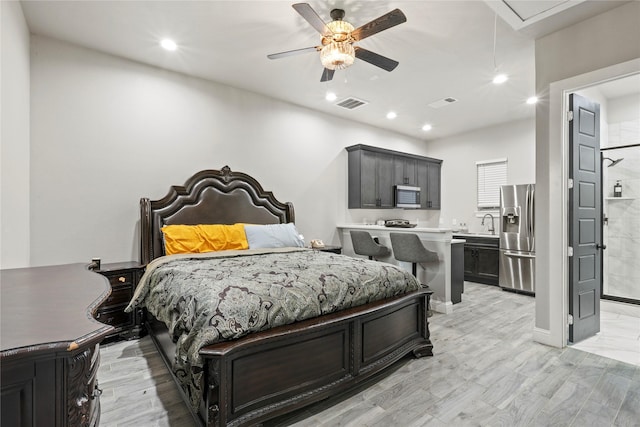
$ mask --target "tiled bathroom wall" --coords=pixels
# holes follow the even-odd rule
[[[640,117],[638,119],[608,124],[608,147],[631,145],[637,145],[633,147],[602,150],[603,156],[615,159],[624,158],[619,163],[611,167],[607,167],[611,162],[605,159],[603,163],[603,178],[604,212],[609,222],[604,228],[604,241],[607,247],[604,253],[604,294],[614,296],[640,300],[640,240],[640,144],[640,121]],[[613,188],[618,179],[622,185],[622,197],[618,198],[613,197]]]

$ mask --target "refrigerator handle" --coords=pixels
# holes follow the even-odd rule
[[[529,232],[531,240],[532,241],[533,241],[534,235],[535,229],[534,231],[535,223],[535,218],[534,199],[535,201],[534,194],[534,187],[530,186],[529,197],[528,201],[529,209]]]
[[[527,241],[528,239],[530,243],[531,241],[531,186],[527,184],[527,192],[524,198],[524,203],[525,201],[526,205],[524,208],[525,211],[527,216]],[[528,251],[532,248],[527,248]]]
[[[535,259],[537,257],[534,255],[529,254],[531,253],[515,253],[507,251],[505,251],[504,254],[506,257],[519,258]]]

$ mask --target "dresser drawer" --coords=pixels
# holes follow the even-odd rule
[[[102,393],[102,389],[99,388],[98,378],[97,376],[100,363],[100,359],[99,346],[96,346],[94,356],[93,354],[91,369],[88,378],[87,387],[88,405],[89,403],[88,413],[86,419],[88,421],[88,425],[93,425],[97,426],[100,414],[100,397]]]
[[[124,304],[129,302],[132,296],[133,290],[131,286],[121,286],[112,288],[112,292],[105,302],[102,304],[101,308],[106,308],[111,306]]]
[[[71,385],[73,392],[69,393],[67,397],[67,424],[63,425],[74,426],[98,426],[100,404],[99,400],[102,392],[99,388],[97,376],[100,363],[99,345],[95,345],[75,355],[70,362],[68,366],[68,375],[66,379],[67,383]]]
[[[126,326],[131,324],[133,319],[133,314],[124,312],[124,306],[117,307],[119,308],[108,310],[100,310],[97,312],[95,317],[99,322],[116,327]]]

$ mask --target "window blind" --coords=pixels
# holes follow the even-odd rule
[[[500,207],[500,187],[507,184],[507,159],[496,159],[494,160],[480,161],[476,162],[477,170],[477,201],[479,209],[496,208]]]

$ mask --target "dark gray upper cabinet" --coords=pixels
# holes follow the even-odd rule
[[[417,165],[417,184],[421,189],[421,209],[440,209],[440,180],[441,164],[439,161],[428,160],[424,161],[419,161]]]
[[[427,162],[427,183],[425,187],[426,189],[426,197],[422,197],[425,202],[424,208],[428,209],[440,209],[441,205],[440,189],[441,187],[441,162]]]
[[[394,168],[393,157],[375,151],[365,150],[355,150],[349,152],[349,190],[349,208],[392,208],[394,205],[394,199],[393,190]]]
[[[417,168],[418,160],[414,158],[407,158],[409,157],[395,155],[394,157],[395,177],[394,184],[406,185],[413,186],[418,186],[417,173]]]
[[[348,152],[348,205],[349,209],[358,208],[394,208],[394,185],[409,185],[421,187],[421,209],[440,209],[440,173],[442,160],[414,155],[363,145],[356,145],[345,148]]]

